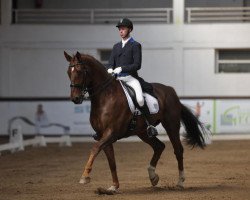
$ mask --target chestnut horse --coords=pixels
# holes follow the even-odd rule
[[[93,146],[89,157],[80,180],[80,183],[86,184],[90,182],[90,173],[95,159],[100,151],[104,150],[108,161],[112,176],[113,184],[108,190],[113,191],[117,191],[119,187],[119,183],[117,174],[115,157],[114,154],[113,143],[122,138],[128,137],[132,135],[137,135],[143,141],[151,146],[154,152],[148,168],[149,178],[153,186],[158,185],[159,177],[155,172],[157,163],[165,147],[164,143],[160,141],[157,137],[149,137],[146,130],[147,126],[143,117],[138,116],[136,128],[131,132],[128,127],[133,116],[129,108],[125,94],[119,82],[116,78],[107,73],[106,68],[92,56],[81,54],[78,52],[72,57],[64,52],[65,57],[69,64],[67,73],[71,82],[71,100],[76,104],[81,104],[85,94],[88,91],[91,104],[90,122],[97,135],[96,139],[97,141]],[[152,83],[155,95],[157,96],[160,108],[158,113],[151,115],[150,121],[155,125],[162,124],[166,131],[172,144],[178,164],[179,174],[179,178],[177,186],[182,187],[185,180],[183,162],[183,147],[180,140],[179,130],[181,121],[183,123],[186,131],[185,137],[187,144],[193,147],[199,147],[204,148],[205,144],[203,135],[207,132],[202,124],[187,107],[180,103],[179,99],[175,91],[172,87],[167,86],[157,83]]]

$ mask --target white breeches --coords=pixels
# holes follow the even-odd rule
[[[142,107],[144,104],[144,99],[142,89],[140,84],[138,80],[130,75],[123,77],[118,77],[118,79],[123,81],[134,89],[136,94],[136,99],[140,107]]]

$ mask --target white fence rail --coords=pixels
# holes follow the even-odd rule
[[[9,137],[9,142],[4,144],[0,144],[0,157],[2,151],[10,151],[13,153],[15,152],[24,150],[26,146],[39,146],[46,147],[47,145],[47,143],[59,143],[60,146],[71,146],[72,144],[69,135],[63,135],[56,137],[45,137],[42,135],[38,135],[33,138],[24,140],[23,138],[22,129],[20,126],[19,127],[11,130],[10,139]]]
[[[245,22],[250,22],[250,7],[209,7],[211,8],[205,7],[197,7],[195,8],[186,8],[187,14],[187,20],[186,18],[187,23],[219,23],[236,22],[240,23]]]
[[[122,18],[126,17],[130,18],[133,22],[144,23],[171,23],[172,9],[170,8],[131,8],[127,9],[14,9],[15,19],[15,23],[20,24],[81,24],[102,24],[115,23]]]

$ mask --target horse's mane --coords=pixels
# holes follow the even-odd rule
[[[94,65],[93,64],[97,66],[106,70],[106,67],[100,62],[92,56],[87,54],[81,54],[82,58],[84,61],[85,62],[90,65]]]

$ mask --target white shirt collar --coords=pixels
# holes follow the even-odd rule
[[[128,39],[124,40],[122,38],[122,46],[123,48],[126,44],[131,38],[130,36]]]

